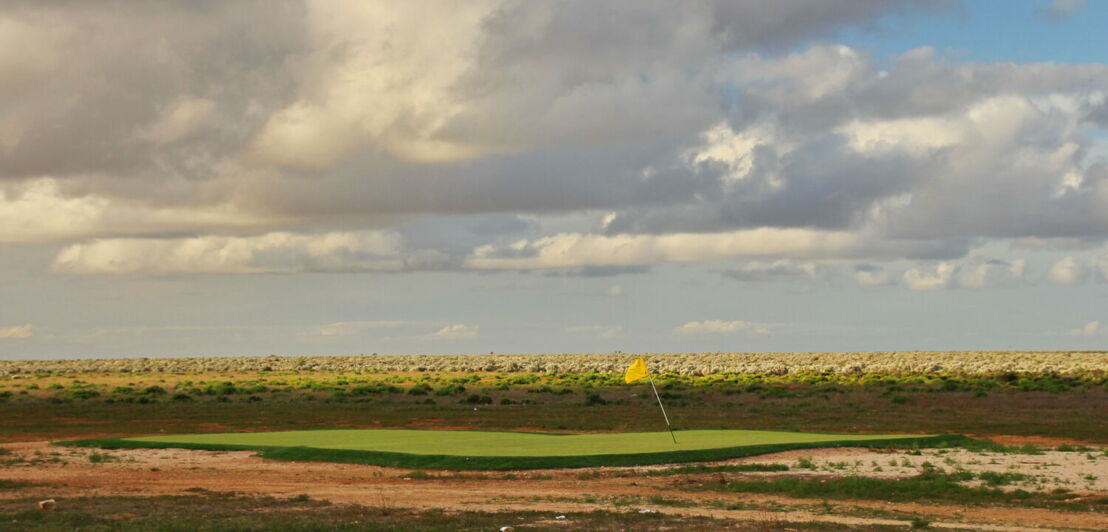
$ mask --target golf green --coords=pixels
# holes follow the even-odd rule
[[[933,446],[949,444],[960,436],[885,434],[839,434],[736,430],[688,430],[676,432],[676,445],[666,432],[574,434],[549,434],[520,432],[382,429],[378,430],[323,430],[247,433],[223,433],[98,439],[63,442],[58,444],[114,448],[176,448],[218,450],[257,450],[262,457],[287,460],[344,462],[400,467],[451,469],[516,469],[639,465],[728,459],[793,449],[834,446],[889,447]]]
[[[676,445],[667,432],[578,434],[550,434],[514,432],[411,430],[312,430],[283,432],[206,434],[126,438],[132,441],[171,443],[240,445],[253,448],[284,447],[303,447],[431,455],[502,457],[579,456],[616,454],[639,454],[712,449],[771,444],[885,440],[916,436],[894,435],[849,435],[736,430],[691,430],[678,432]]]

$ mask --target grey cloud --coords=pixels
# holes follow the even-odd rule
[[[248,237],[272,231],[330,232],[392,229],[414,248],[452,258],[435,262],[448,267],[485,245],[488,258],[534,252],[513,242],[543,237],[542,229],[518,217],[610,212],[603,235],[724,232],[765,227],[850,232],[866,241],[844,255],[867,260],[894,258],[949,260],[987,238],[1103,239],[1108,229],[1108,173],[1103,166],[1082,167],[1081,125],[1103,122],[1104,102],[1091,96],[1108,82],[1105,65],[959,64],[925,49],[908,52],[887,68],[849,47],[801,45],[896,10],[945,8],[943,1],[704,2],[677,9],[663,2],[564,3],[505,2],[485,13],[476,4],[434,14],[395,4],[212,3],[151,5],[127,10],[114,3],[14,4],[5,14],[22,23],[28,38],[68,53],[61,60],[15,63],[0,54],[1,92],[21,105],[0,108],[0,177],[27,180],[53,175],[54,202],[80,197],[108,211],[172,206],[183,212],[219,207],[219,213],[192,227],[173,218],[155,236],[229,234]],[[77,220],[53,237],[152,236]],[[366,31],[362,25],[389,19],[413,32]],[[439,31],[453,49],[429,48],[419,32]],[[707,138],[720,127],[733,137]]]
[[[741,282],[797,281],[809,281],[814,280],[826,274],[826,267],[811,263],[797,263],[792,261],[782,260],[773,262],[749,262],[739,268],[723,271],[722,276]]]
[[[650,266],[584,266],[586,267],[550,270],[543,273],[544,276],[551,277],[581,277],[588,278],[611,277],[622,275],[633,275],[644,274],[650,271]]]
[[[31,3],[9,5],[4,15],[31,27],[29,38],[40,37],[30,50],[59,56],[36,82],[6,88],[3,99],[19,104],[0,107],[0,130],[8,131],[4,157],[0,158],[0,178],[19,178],[39,175],[78,176],[97,174],[156,180],[171,176],[203,179],[215,174],[210,164],[236,151],[265,117],[260,111],[292,96],[283,60],[301,46],[303,9],[295,3],[246,2],[156,3],[136,8],[127,2]],[[212,101],[211,124],[204,125],[203,134],[155,145],[141,134],[183,98],[200,98]]]

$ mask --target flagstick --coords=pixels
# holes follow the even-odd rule
[[[665,420],[670,433],[672,438],[675,445],[677,444],[673,431],[673,430],[661,400],[651,375],[648,374],[652,387],[657,399]]]

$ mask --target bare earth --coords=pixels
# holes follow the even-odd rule
[[[410,470],[343,464],[272,461],[254,457],[251,452],[219,452],[160,449],[103,451],[56,447],[41,441],[4,444],[12,454],[6,458],[21,457],[28,461],[0,467],[0,480],[31,481],[39,486],[0,492],[2,498],[53,497],[63,506],[67,497],[183,495],[200,489],[287,498],[302,494],[335,503],[382,507],[453,510],[541,510],[555,515],[573,511],[647,509],[669,514],[700,515],[749,521],[809,521],[864,525],[906,525],[910,515],[924,516],[937,528],[984,530],[1108,530],[1105,513],[1071,512],[1031,508],[996,508],[940,504],[869,501],[830,501],[832,512],[823,501],[764,495],[684,491],[676,488],[706,475],[613,476],[646,468],[604,468],[493,473],[428,471],[433,475],[451,475],[446,479],[410,479],[401,477]],[[1102,452],[1050,452],[1034,455],[925,450],[920,454],[843,448],[797,451],[740,459],[720,463],[783,463],[792,469],[786,473],[725,473],[727,479],[787,474],[821,477],[847,474],[892,477],[916,475],[922,467],[1024,473],[1031,478],[1006,488],[1045,491],[1062,488],[1091,496],[1108,495],[1108,457]],[[93,451],[112,458],[95,464],[88,458]],[[650,504],[650,496],[666,498],[665,505]],[[802,458],[811,462],[811,468],[797,469]],[[739,504],[742,509],[724,509]]]

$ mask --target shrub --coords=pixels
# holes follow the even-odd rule
[[[490,396],[486,395],[470,394],[464,401],[468,404],[491,404],[493,401]]]
[[[593,392],[589,392],[586,396],[585,402],[585,406],[590,406],[605,405],[609,402],[597,393]]]
[[[182,402],[192,401],[192,397],[185,393],[176,393],[172,396],[171,400],[175,401]]]
[[[407,395],[418,396],[423,396],[428,394],[433,391],[432,387],[425,383],[419,383],[414,386],[407,391]]]
[[[69,394],[73,399],[81,400],[85,400],[101,396],[98,391],[92,390],[79,389],[70,391]]]
[[[462,393],[466,391],[466,389],[463,385],[454,383],[446,385],[438,389],[434,393],[438,396],[446,396],[457,395]]]
[[[160,386],[154,385],[143,389],[141,393],[144,395],[164,395],[167,393],[165,389]]]
[[[110,455],[98,453],[94,452],[88,456],[88,460],[92,463],[102,463],[107,462],[118,461],[118,458]]]
[[[206,395],[233,395],[240,392],[239,391],[233,382],[211,383],[204,387],[202,393]]]

